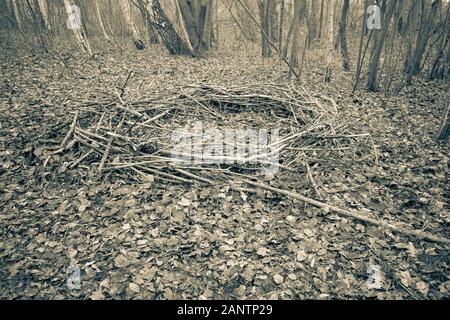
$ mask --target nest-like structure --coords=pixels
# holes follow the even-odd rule
[[[371,152],[366,150],[367,134],[349,132],[347,126],[338,119],[338,107],[332,98],[321,96],[314,96],[297,84],[284,83],[280,84],[257,84],[245,86],[223,87],[215,85],[185,85],[154,93],[150,96],[134,101],[130,101],[117,92],[117,97],[102,101],[93,101],[78,106],[70,129],[62,142],[60,150],[72,150],[69,168],[80,166],[96,166],[100,174],[115,172],[141,180],[158,179],[175,183],[192,183],[196,182],[209,184],[227,181],[239,184],[240,179],[257,179],[264,175],[279,177],[307,176],[314,183],[310,168],[320,168],[325,163],[354,159]],[[200,120],[203,132],[214,130],[224,137],[231,128],[241,133],[249,129],[270,132],[279,128],[277,143],[267,139],[266,155],[252,155],[247,152],[247,156],[228,154],[224,162],[212,156],[199,160],[197,152],[205,148],[217,147],[217,139],[203,139],[201,148],[190,155],[178,151],[182,140],[186,141],[186,134],[191,133]],[[247,146],[255,146],[254,135],[239,140]],[[228,146],[226,138],[222,144],[223,150],[237,148]],[[267,171],[268,166],[277,170]],[[200,133],[194,131],[193,138]]]

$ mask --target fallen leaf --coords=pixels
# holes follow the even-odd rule
[[[283,283],[284,281],[284,277],[278,274],[277,274],[273,276],[273,279],[275,283],[279,285]]]

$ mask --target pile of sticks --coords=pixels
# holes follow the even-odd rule
[[[355,154],[357,148],[361,148],[361,141],[366,141],[370,138],[368,134],[351,134],[346,131],[345,126],[337,121],[337,104],[329,97],[314,97],[304,89],[290,84],[261,84],[248,86],[223,87],[205,84],[184,86],[170,89],[136,101],[127,101],[119,91],[114,99],[96,102],[87,102],[78,107],[69,131],[59,147],[65,150],[75,147],[77,158],[70,163],[69,168],[74,168],[82,164],[97,165],[99,174],[112,171],[125,172],[145,181],[150,177],[172,182],[183,183],[203,182],[208,183],[218,180],[230,180],[230,175],[235,179],[242,177],[256,179],[260,174],[262,162],[250,166],[243,158],[231,159],[234,164],[228,165],[218,165],[214,163],[200,163],[188,165],[184,162],[178,162],[171,156],[174,146],[173,135],[176,130],[187,127],[195,121],[201,121],[206,126],[224,130],[238,126],[242,128],[251,128],[280,129],[280,140],[275,151],[279,154],[278,168],[280,172],[307,174],[311,180],[310,163],[328,162],[342,154]]]
[[[339,120],[337,105],[333,99],[323,96],[313,96],[298,84],[267,84],[226,87],[215,85],[186,85],[167,89],[162,92],[153,92],[150,96],[131,101],[124,98],[124,92],[116,91],[117,97],[100,101],[91,101],[80,104],[77,108],[70,128],[55,153],[68,152],[72,158],[67,167],[71,169],[81,166],[96,170],[99,176],[112,172],[146,182],[157,179],[169,183],[217,185],[225,184],[231,189],[243,192],[254,192],[261,189],[299,200],[324,210],[371,224],[405,235],[425,240],[449,244],[450,240],[396,225],[356,212],[343,209],[324,203],[320,190],[314,180],[311,167],[317,171],[347,161],[370,157],[377,163],[378,159],[373,142],[368,134],[349,132],[345,122]],[[194,121],[201,121],[209,127],[216,127],[220,130],[237,127],[252,127],[279,128],[281,137],[275,151],[279,154],[278,165],[279,172],[273,177],[263,177],[261,171],[264,162],[249,164],[243,158],[233,159],[233,164],[219,164],[212,162],[188,163],[176,161],[172,156],[174,146],[173,133],[182,128],[188,128]],[[286,182],[296,176],[310,182],[311,190],[320,201],[286,189]],[[270,184],[260,183],[261,179],[270,180]]]

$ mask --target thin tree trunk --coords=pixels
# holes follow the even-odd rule
[[[148,17],[151,23],[153,28],[157,31],[166,47],[171,54],[178,55],[193,55],[192,50],[188,46],[181,38],[175,30],[172,24],[164,12],[160,5],[159,0],[150,0],[147,6]]]
[[[215,29],[215,39],[216,47],[218,46],[219,40],[219,6],[217,1],[216,0],[215,13],[215,22],[216,20]]]
[[[404,84],[408,85],[411,85],[414,72],[413,65],[414,58],[412,52],[413,42],[412,38],[414,33],[413,29],[415,23],[418,18],[418,11],[419,0],[413,0],[411,7],[409,11],[405,32],[408,36],[406,56],[404,65],[406,77],[403,85],[402,85],[396,90],[399,92]],[[422,3],[422,11],[423,9],[423,1]]]
[[[320,12],[319,19],[318,36],[319,39],[322,38],[323,22],[324,18],[324,14],[325,0],[321,0]]]
[[[48,11],[47,2],[46,0],[37,0],[37,2],[40,12],[42,18],[45,26],[46,30],[51,30],[51,25],[49,21]]]
[[[112,43],[112,39],[111,38],[108,34],[105,27],[101,13],[99,2],[101,1],[97,0],[93,2],[95,3],[95,5],[97,18],[103,35],[107,41]]]
[[[308,46],[311,46],[314,40],[317,36],[317,24],[318,26],[317,20],[318,4],[318,0],[312,0],[310,8],[311,8],[309,16],[310,23],[308,23]]]
[[[17,2],[17,0],[11,0],[11,4],[13,11],[15,19],[17,23],[18,29],[21,30],[22,30],[22,19],[19,8]]]
[[[294,24],[295,19],[293,18],[290,24],[290,25],[287,36],[285,41],[285,45],[283,49],[282,55],[281,56],[285,58],[287,57],[290,40],[291,40],[293,32]],[[295,18],[295,13],[294,16]]]
[[[363,14],[362,19],[362,26],[361,30],[359,46],[357,63],[355,77],[355,82],[352,93],[354,93],[355,92],[359,82],[362,66],[363,65],[362,52],[364,40],[364,36],[366,32],[366,12],[368,5],[368,0],[364,0]]]
[[[329,0],[329,17],[328,15],[329,21],[328,20],[329,26],[329,31],[328,29],[329,35],[329,43],[331,47],[332,52],[333,51],[335,46],[334,45],[335,40],[334,27],[334,21],[335,17],[334,8],[334,0]]]
[[[300,6],[301,8],[300,0],[295,0],[294,5],[293,29],[293,42],[291,50],[290,62],[289,77],[291,77],[293,72],[296,70],[294,70],[298,65],[298,59],[297,54],[298,48],[298,44],[300,17]]]
[[[349,71],[350,69],[349,55],[347,43],[347,19],[349,7],[349,0],[344,0],[342,11],[342,13],[339,25],[339,39],[343,61],[343,67],[345,71]]]
[[[270,33],[268,31],[268,24],[269,22],[267,18],[268,6],[268,0],[263,0],[258,2],[259,6],[260,20],[261,31],[270,37]],[[267,44],[268,40],[265,36],[261,35],[261,53],[263,57],[268,57],[269,55],[269,51],[268,46]]]
[[[389,28],[390,23],[397,3],[396,0],[388,0],[387,5],[386,12],[386,16],[384,25],[380,32],[379,38],[375,48],[371,62],[370,72],[368,84],[368,91],[378,91],[378,78],[377,80],[378,73],[378,69],[381,55],[382,51]]]
[[[142,40],[136,25],[135,24],[132,15],[132,13],[130,5],[129,0],[120,0],[120,5],[123,13],[125,24],[130,32],[131,32],[133,42],[137,49],[141,50],[145,48],[145,46]]]
[[[204,29],[202,35],[202,40],[203,44],[207,50],[209,50],[211,45],[212,22],[213,18],[214,4],[214,0],[209,0],[209,4],[208,2],[207,7],[205,18]]]
[[[83,27],[81,13],[76,11],[76,6],[71,4],[70,0],[64,0],[64,4],[68,18],[68,22],[71,21],[76,24],[71,27],[71,29],[77,41],[80,45],[83,50],[91,56],[93,53],[89,41],[85,35],[84,29]]]
[[[444,79],[446,78],[448,72],[447,67],[449,56],[448,56],[450,48],[449,43],[449,31],[450,9],[450,3],[447,8],[447,12],[445,16],[445,20],[443,33],[443,37],[440,48],[437,51],[436,56],[431,68],[430,67],[429,79],[435,79],[439,78]]]
[[[150,44],[154,44],[159,42],[158,36],[156,32],[149,21],[148,17],[148,13],[146,9],[146,6],[147,0],[137,0],[137,5],[140,11],[141,15],[142,18],[146,27],[147,35],[147,39]]]
[[[278,32],[278,47],[279,53],[280,55],[282,54],[282,50],[283,32],[284,21],[285,5],[285,0],[281,0],[280,7],[279,29]]]
[[[44,38],[44,33],[43,28],[45,28],[45,24],[43,20],[43,18],[40,12],[39,6],[36,0],[35,1],[35,6],[34,10],[29,0],[26,0],[26,2],[30,11],[37,34],[43,48],[46,53],[48,53],[48,47]]]
[[[447,142],[449,137],[450,131],[450,96],[447,91],[447,96],[445,104],[446,106],[446,113],[445,113],[436,137],[436,140],[439,141]]]
[[[419,38],[417,44],[414,56],[413,70],[414,74],[418,74],[421,70],[421,63],[425,49],[428,43],[429,37],[430,32],[439,8],[441,6],[442,0],[435,0],[432,4],[429,15],[422,26],[421,31],[419,34]]]

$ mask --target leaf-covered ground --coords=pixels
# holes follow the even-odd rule
[[[269,193],[241,194],[221,185],[213,188],[173,186],[156,181],[143,184],[125,177],[99,176],[94,168],[85,165],[71,170],[62,165],[66,159],[64,154],[55,155],[44,167],[43,149],[60,143],[68,129],[77,104],[114,95],[116,81],[123,82],[130,70],[135,71],[127,87],[127,98],[138,98],[156,90],[163,91],[178,84],[208,82],[222,85],[274,81],[286,76],[285,67],[275,60],[260,60],[255,48],[231,48],[201,60],[169,56],[161,47],[143,51],[102,53],[91,59],[64,54],[50,56],[3,52],[0,58],[0,298],[157,299],[263,298],[280,299],[318,298],[441,299],[450,297],[448,247],[396,234]],[[358,210],[375,218],[449,238],[448,147],[432,141],[444,109],[445,83],[419,81],[415,86],[406,88],[399,96],[385,98],[380,94],[358,93],[351,97],[352,74],[336,73],[329,84],[323,83],[323,65],[308,64],[301,83],[313,93],[325,93],[337,101],[341,118],[356,129],[371,133],[379,155],[379,164],[375,165],[372,154],[364,161],[328,161],[326,171],[315,171],[314,178],[326,201],[337,206]],[[372,265],[380,265],[384,279],[383,287],[376,290],[367,287],[368,269]],[[78,265],[81,271],[81,290],[71,290],[67,287],[68,267]],[[297,192],[312,195],[308,182],[294,187]]]

